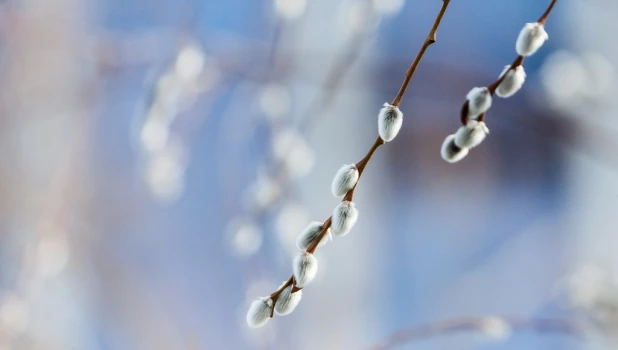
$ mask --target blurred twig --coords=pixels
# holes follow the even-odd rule
[[[365,44],[374,32],[367,30],[357,30],[345,44],[341,52],[337,54],[320,88],[319,92],[301,115],[297,128],[299,133],[304,135],[309,134],[319,121],[332,106],[342,89],[342,84],[359,56]],[[273,79],[277,68],[277,62],[283,60],[279,51],[280,38],[284,29],[283,23],[280,21],[276,24],[268,53],[266,73],[262,74],[266,82]],[[281,194],[290,192],[288,186],[291,180],[287,175],[283,163],[274,161],[266,165],[266,169],[270,169],[271,176],[282,188]],[[283,198],[282,194],[267,205],[252,209],[250,216],[258,221],[262,221],[271,208],[277,205]],[[368,1],[366,11],[371,16],[378,16],[371,11],[371,6]],[[286,61],[297,56],[304,57],[304,55],[293,55],[291,56],[284,56]],[[372,18],[367,18],[367,22],[371,22]],[[244,80],[248,77],[242,73]]]
[[[401,345],[414,343],[429,339],[453,334],[463,332],[480,332],[485,334],[489,337],[499,338],[502,335],[506,335],[514,331],[518,332],[527,331],[545,334],[551,333],[568,335],[579,338],[584,336],[583,330],[574,320],[562,318],[528,318],[516,316],[469,316],[409,327],[397,331],[379,343],[366,349],[369,350],[384,350],[393,349]]]
[[[311,133],[313,128],[317,125],[336,99],[341,91],[341,85],[351,68],[357,60],[365,44],[370,38],[373,32],[364,31],[356,31],[332,65],[326,77],[319,90],[319,93],[301,116],[298,129],[305,134]]]

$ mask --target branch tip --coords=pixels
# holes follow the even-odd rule
[[[444,0],[441,8],[428,35],[419,52],[410,66],[407,72],[403,83],[402,84],[398,93],[391,104],[394,106],[399,106],[400,103],[411,79],[415,72],[425,52],[429,46],[437,41],[437,31],[441,23],[443,17],[450,2],[450,0]]]

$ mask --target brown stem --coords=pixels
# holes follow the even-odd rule
[[[359,161],[356,165],[359,172],[359,178],[354,186],[345,196],[342,201],[352,201],[356,187],[358,184],[366,166],[379,146],[383,145],[385,142],[379,135],[376,140],[364,158]]]
[[[314,242],[307,248],[306,252],[312,254],[314,253],[318,246],[321,241],[324,237],[328,231],[331,225],[332,221],[332,216],[326,220],[322,226],[321,232],[320,233]],[[294,293],[302,289],[298,287],[294,284],[291,292]],[[288,281],[289,283],[293,283],[294,276],[292,276]]]
[[[510,66],[508,70],[497,80],[490,85],[487,88],[492,97],[495,93],[495,92],[499,86],[506,78],[508,72],[523,64],[524,56],[518,56]],[[470,118],[469,113],[469,100],[466,100],[462,107],[461,112],[460,118],[462,125],[466,126]],[[479,116],[478,120],[482,122],[485,116],[485,112]]]
[[[545,25],[543,24],[545,24],[548,17],[557,1],[558,0],[552,0],[552,1],[543,15],[539,18],[538,23]]]
[[[434,23],[432,28],[424,42],[419,52],[410,66],[406,72],[404,81],[400,88],[398,93],[390,105],[399,106],[401,101],[410,81],[416,70],[422,58],[428,47],[432,44],[436,42],[437,38],[437,31],[440,25],[442,19],[451,0],[443,0],[442,6]]]
[[[294,280],[294,276],[291,276],[279,289],[270,295],[270,297],[273,302],[273,307],[271,311],[270,317],[272,318],[274,315],[274,307],[281,292],[286,288],[292,284],[293,284]]]
[[[275,302],[281,292],[287,287],[291,284],[293,283],[293,281],[294,277],[292,275],[279,289],[270,295],[270,299],[271,297]]]
[[[524,56],[519,55],[515,60],[510,66],[508,70],[497,80],[488,87],[489,93],[493,96],[495,92],[495,91],[498,87],[506,78],[508,72],[523,64],[524,58]]]
[[[324,223],[322,227],[322,229],[316,240],[310,245],[306,251],[309,253],[313,254],[317,248],[317,247],[322,239],[326,234],[331,225],[332,221],[332,217],[331,215]]]
[[[378,137],[367,154],[362,160],[355,164],[359,172],[359,179],[362,174],[367,164],[379,146],[383,145],[386,142],[380,137]]]
[[[469,100],[466,100],[462,107],[461,112],[461,123],[465,126],[466,126],[469,120]]]
[[[406,73],[406,76],[398,94],[391,105],[398,106],[413,75],[424,54],[428,47],[436,41],[437,30],[440,24],[446,10],[451,0],[443,0],[443,4],[439,12],[432,28],[420,51]],[[364,158],[355,165],[359,171],[359,179],[369,161],[379,146],[383,145],[386,142],[378,136],[372,147]],[[324,223],[321,231],[316,240],[310,245],[306,251],[308,253],[313,254],[331,226],[332,222],[332,215]],[[273,310],[280,293],[287,287],[292,285],[292,293],[296,292],[302,289],[296,286],[294,280],[293,274],[284,285],[280,287],[277,291],[269,295],[273,301]],[[349,191],[342,201],[351,201],[358,181],[352,190]],[[272,318],[274,311],[271,311]]]

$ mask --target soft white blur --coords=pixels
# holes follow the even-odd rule
[[[459,109],[471,87],[488,85],[515,56],[513,48],[519,28],[545,10],[545,1],[452,3],[434,45],[429,48],[402,102],[403,126],[396,139],[377,150],[361,179],[354,199],[360,218],[350,233],[317,250],[320,269],[293,314],[272,319],[263,329],[248,329],[245,317],[250,301],[270,294],[291,275],[297,236],[311,221],[326,221],[339,201],[328,188],[339,166],[360,161],[377,135],[377,117],[383,101],[392,101],[442,2],[391,0],[292,0],[188,1],[16,0],[0,6],[0,349],[360,349],[379,343],[401,328],[470,316],[477,320],[471,332],[443,335],[401,347],[428,349],[546,348],[603,349],[615,347],[618,324],[617,196],[618,50],[614,42],[618,5],[612,1],[560,0],[546,27],[551,37],[535,55],[526,59],[527,82],[512,99],[495,99],[486,121],[492,133],[458,164],[448,164],[440,158],[440,142],[459,127]],[[522,319],[541,317],[575,320],[591,333],[590,340],[541,332],[525,332],[509,323],[508,314]]]

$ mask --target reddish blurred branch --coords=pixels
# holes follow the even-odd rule
[[[393,349],[402,345],[463,332],[480,332],[489,337],[496,338],[506,337],[513,332],[521,332],[525,331],[546,334],[563,334],[579,338],[585,335],[580,325],[572,319],[558,318],[528,318],[516,316],[469,316],[409,327],[397,331],[379,343],[368,348],[367,350],[382,350]]]

